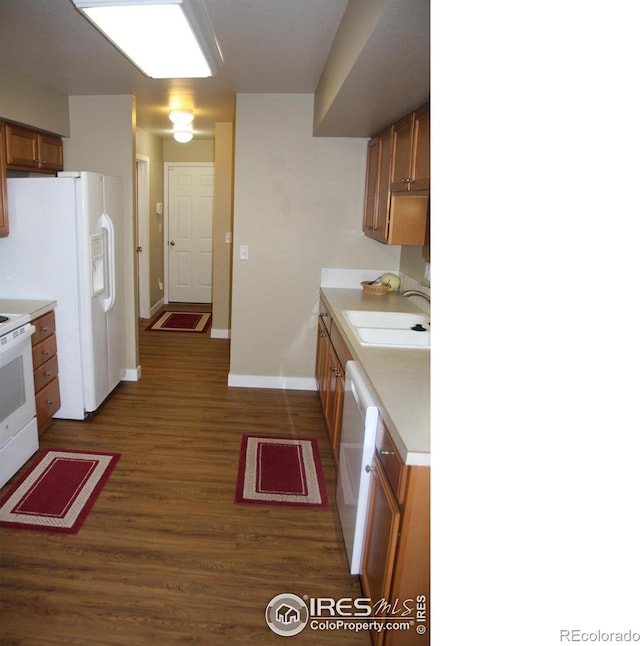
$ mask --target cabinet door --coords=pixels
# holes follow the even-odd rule
[[[336,433],[338,433],[338,439],[337,443],[339,444],[339,423],[341,422],[343,393],[344,387],[343,383],[344,377],[343,370],[336,352],[332,344],[328,343],[327,402],[325,412],[327,426],[331,445],[334,452],[334,459],[336,452]]]
[[[13,125],[5,124],[5,141],[6,161],[7,167],[25,169],[38,168],[38,150],[37,133],[29,129]]]
[[[410,191],[430,189],[430,130],[429,105],[426,105],[415,112],[413,136],[413,166],[411,175],[412,179],[410,186]]]
[[[368,145],[367,160],[367,168],[365,192],[365,201],[363,225],[363,230],[366,235],[370,235],[374,228],[375,224],[378,191],[379,147],[379,138],[375,137],[369,141]]]
[[[395,559],[400,519],[400,511],[392,491],[387,481],[377,456],[374,454],[372,478],[372,483],[369,502],[361,578],[364,596],[371,598],[374,603],[383,598],[390,599],[391,582]]]
[[[7,207],[6,182],[5,146],[5,126],[0,123],[0,237],[5,237],[9,235],[9,223]]]
[[[393,156],[391,176],[391,191],[404,191],[409,190],[412,176],[413,134],[414,118],[414,112],[395,124],[393,128]]]
[[[376,213],[372,238],[382,242],[387,241],[389,230],[390,189],[393,140],[393,128],[390,127],[379,135],[379,166],[378,197],[376,207]]]
[[[325,406],[327,390],[328,358],[328,349],[329,343],[327,331],[322,321],[322,316],[318,321],[317,345],[316,350],[316,378],[319,394],[324,410]]]
[[[63,170],[63,150],[61,138],[43,134],[38,134],[38,153],[39,165],[42,170],[55,171]]]

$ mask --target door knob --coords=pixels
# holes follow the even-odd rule
[[[171,246],[175,246],[175,241],[171,240],[170,243]]]
[[[142,248],[143,247],[139,246],[136,249],[137,254],[142,252]]]

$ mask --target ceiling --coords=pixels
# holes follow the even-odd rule
[[[0,63],[66,95],[93,95],[132,94],[136,96],[137,125],[162,138],[171,138],[171,124],[166,116],[171,108],[182,107],[194,109],[195,138],[212,138],[216,121],[233,121],[235,116],[235,94],[240,93],[314,93],[349,1],[363,6],[373,0],[204,0],[224,57],[224,65],[215,77],[207,79],[151,79],[144,76],[77,11],[70,0],[0,0]],[[428,99],[429,85],[429,0],[379,0],[377,5],[389,5],[343,81],[322,134],[330,136],[369,136]],[[381,91],[382,77],[392,70],[390,91]]]

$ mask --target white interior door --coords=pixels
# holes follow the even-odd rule
[[[214,200],[214,164],[190,165],[177,165],[168,165],[168,283],[168,302],[212,303],[212,263]]]

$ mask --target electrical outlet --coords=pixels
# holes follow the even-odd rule
[[[226,232],[225,235],[225,242],[226,244],[230,244],[232,241],[232,233],[230,232]]]
[[[163,291],[163,283],[159,278],[158,280],[158,289],[161,291]]]
[[[249,258],[249,249],[248,245],[240,245],[239,248],[239,256],[240,260],[248,260]]]

